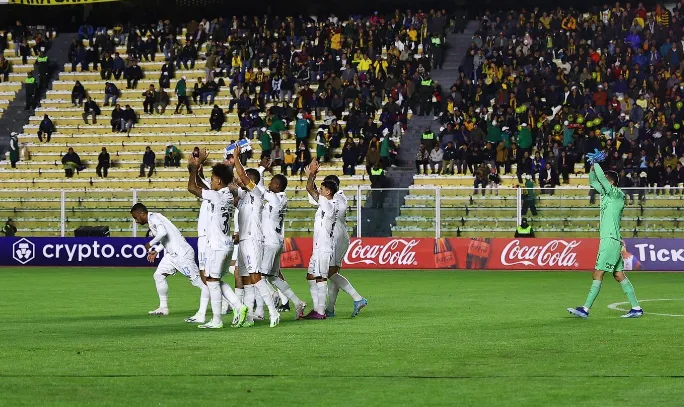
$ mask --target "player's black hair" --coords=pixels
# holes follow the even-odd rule
[[[273,179],[277,181],[279,185],[280,189],[280,193],[286,190],[288,182],[287,178],[283,175],[281,174],[277,174],[273,176]]]
[[[619,176],[617,172],[608,170],[610,171],[605,171],[605,174],[608,179],[611,180],[617,185],[619,180]]]
[[[321,184],[321,186],[323,186],[330,190],[332,192],[333,196],[338,190],[339,189],[338,184],[333,181],[329,180],[324,180]]]
[[[233,182],[233,173],[232,169],[228,166],[222,163],[216,163],[212,168],[212,174],[216,176],[221,180],[223,185],[226,186]]]
[[[139,202],[139,203],[134,204],[130,211],[131,215],[132,214],[137,212],[148,213],[148,210],[145,205]]]
[[[324,181],[331,181],[335,182],[338,186],[339,188],[340,184],[340,178],[335,175],[327,175],[324,179]]]
[[[246,172],[247,176],[256,184],[258,184],[259,183],[261,178],[260,174],[256,169],[250,168],[251,169],[247,169]]]

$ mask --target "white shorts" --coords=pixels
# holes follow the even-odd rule
[[[323,251],[315,250],[312,254],[309,264],[308,268],[307,273],[317,278],[323,278],[327,279],[330,265],[333,257],[333,252],[329,251]]]
[[[333,258],[331,262],[331,266],[336,266],[341,268],[344,258],[349,246],[350,242],[348,236],[342,236],[336,240],[333,247]]]
[[[200,236],[198,237],[197,246],[197,254],[199,266],[200,271],[205,269],[206,256],[207,236]]]
[[[195,254],[192,250],[183,255],[175,255],[165,254],[161,260],[157,268],[157,272],[162,274],[173,275],[177,272],[179,272],[189,279],[194,286],[197,281],[201,281],[197,264],[195,262]]]
[[[263,242],[251,240],[245,240],[240,242],[240,248],[238,254],[238,260],[237,264],[239,276],[244,277],[253,274],[260,273],[261,260],[263,252]]]
[[[261,272],[263,275],[274,276],[278,276],[280,271],[280,261],[282,253],[282,245],[263,245],[263,252],[261,264]]]
[[[222,278],[228,271],[233,250],[228,249],[226,250],[212,250],[208,249],[206,255],[205,275],[208,277],[218,279]]]

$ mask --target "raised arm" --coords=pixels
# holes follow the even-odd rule
[[[306,189],[309,194],[314,201],[319,202],[319,193],[316,187],[315,182],[316,175],[318,171],[319,165],[318,160],[312,160],[308,167],[306,168],[307,178],[308,176],[307,182]]]
[[[249,178],[240,160],[240,148],[237,142],[234,150],[235,164],[235,174],[247,190],[252,191],[256,187],[255,183]]]
[[[205,150],[200,151],[200,155],[197,159],[189,158],[189,175],[188,184],[187,188],[189,192],[196,196],[200,198],[202,197],[202,190],[207,188],[199,179],[199,168],[206,159],[208,155],[206,148]]]
[[[611,187],[610,183],[606,177],[604,172],[599,164],[593,164],[590,171],[589,178],[590,182],[590,186],[602,194],[607,193]]]

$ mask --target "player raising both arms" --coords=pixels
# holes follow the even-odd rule
[[[277,326],[279,322],[279,314],[275,306],[271,293],[265,280],[261,279],[261,272],[260,268],[264,241],[261,218],[263,199],[263,191],[257,187],[261,179],[259,171],[252,169],[245,170],[240,161],[235,159],[235,175],[243,187],[238,190],[238,204],[239,214],[238,222],[240,231],[239,236],[240,250],[238,256],[238,273],[243,282],[244,296],[244,303],[249,307],[250,311],[244,326],[252,326],[254,318],[253,308],[256,295],[260,295],[268,308],[271,328]],[[237,145],[233,153],[239,157],[240,149]]]
[[[358,294],[347,278],[339,273],[342,263],[350,242],[346,221],[346,212],[348,208],[348,200],[341,189],[334,195],[334,199],[338,207],[337,218],[335,222],[333,241],[333,258],[331,262],[328,277],[328,300],[325,312],[326,317],[334,317],[336,300],[340,289],[350,295],[354,302],[354,308],[351,316],[356,317],[369,301]],[[340,188],[340,181],[338,177],[334,175],[329,175],[324,178],[324,181],[334,181]],[[309,199],[312,204],[318,205],[318,198],[309,193]]]
[[[160,262],[153,276],[159,297],[159,307],[155,310],[149,312],[150,315],[168,315],[168,283],[165,279],[179,271],[190,280],[191,284],[203,290],[208,291],[208,287],[201,280],[198,267],[195,261],[195,253],[177,228],[165,217],[159,213],[151,212],[141,203],[135,203],[130,212],[138,225],[149,225],[149,229],[153,239],[144,246],[148,249],[148,261],[154,262],[159,252],[163,249],[166,253]],[[202,310],[202,301],[195,317],[200,318],[206,314],[206,304]]]
[[[212,307],[213,318],[211,322],[198,326],[202,328],[217,329],[223,327],[222,318],[222,298],[225,297],[233,308],[234,312],[234,324],[239,327],[244,322],[248,308],[243,306],[230,287],[220,280],[228,269],[233,249],[233,242],[231,232],[231,228],[234,205],[234,197],[228,186],[233,180],[233,172],[224,164],[217,164],[213,167],[209,190],[202,184],[198,184],[198,175],[199,167],[207,159],[207,153],[204,149],[197,159],[189,161],[190,176],[188,182],[188,191],[204,200],[209,202],[209,219],[207,225],[207,241],[205,261],[205,270],[200,273],[208,288]]]
[[[611,272],[615,280],[619,282],[631,305],[631,310],[622,317],[629,318],[641,317],[643,313],[635,294],[634,288],[624,272],[622,252],[622,241],[620,229],[620,224],[624,205],[625,195],[618,187],[618,174],[612,171],[605,173],[598,163],[602,160],[602,153],[588,154],[589,161],[592,165],[589,176],[590,186],[600,193],[601,197],[600,208],[600,244],[591,288],[584,306],[566,309],[573,315],[583,318],[587,318],[591,307],[598,295],[602,284],[604,273]]]
[[[323,181],[319,192],[315,184],[315,179],[320,164],[314,159],[307,168],[307,191],[318,203],[318,208],[315,215],[313,239],[314,245],[307,272],[307,277],[314,306],[313,310],[304,318],[309,319],[325,319],[325,311],[327,295],[327,280],[330,266],[333,259],[333,240],[337,213],[339,209],[334,197],[338,190],[338,186],[333,180]]]

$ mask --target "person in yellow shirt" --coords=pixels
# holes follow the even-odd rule
[[[294,164],[296,156],[292,153],[290,149],[286,149],[283,159],[281,167],[281,173],[286,176],[288,175],[287,170],[289,166],[293,176],[294,174],[293,166]]]
[[[539,19],[539,21],[543,26],[546,30],[549,30],[551,26],[551,22],[552,20],[550,16],[549,16],[545,11]]]
[[[358,72],[361,73],[367,72],[370,68],[372,63],[371,59],[369,58],[367,54],[364,54],[362,59],[359,62],[357,69]]]
[[[241,69],[242,65],[242,60],[240,56],[237,52],[234,52],[231,62],[231,65],[233,69],[238,71]]]
[[[418,37],[418,32],[415,26],[411,26],[408,31],[408,36],[409,40],[411,43],[411,47],[413,48],[417,45]]]
[[[378,57],[373,63],[373,67],[375,74],[376,77],[378,77],[380,71],[387,72],[388,63],[387,60],[380,57]]]
[[[342,39],[342,34],[338,31],[337,31],[332,35],[331,40],[331,48],[334,50],[338,51],[341,49]]]

